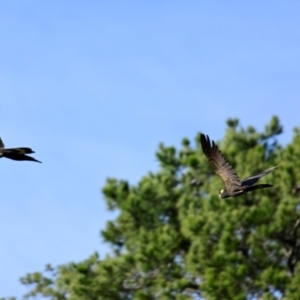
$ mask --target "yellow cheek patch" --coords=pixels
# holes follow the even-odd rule
[[[224,189],[221,189],[220,192],[221,195],[224,191]]]

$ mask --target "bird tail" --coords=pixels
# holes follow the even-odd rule
[[[23,154],[30,154],[35,153],[31,148],[25,147],[19,147],[17,148],[10,148],[4,149],[4,151],[2,152],[6,153]]]
[[[249,186],[245,189],[246,192],[255,190],[260,189],[272,187],[274,185],[268,184],[257,184],[259,185]]]
[[[250,186],[256,183],[261,177],[265,176],[270,173],[274,170],[280,166],[275,166],[266,170],[255,175],[249,177],[243,180],[242,183],[243,186]]]

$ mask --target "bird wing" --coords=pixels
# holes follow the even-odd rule
[[[1,138],[0,139],[0,149],[3,150],[5,146]]]
[[[273,166],[275,167],[272,167],[266,170],[255,175],[249,177],[243,180],[242,181],[242,186],[250,186],[257,182],[260,178],[268,174],[274,170],[275,169],[279,167],[277,166]]]
[[[226,188],[231,189],[241,186],[241,182],[238,176],[232,166],[227,162],[215,143],[213,140],[211,144],[209,137],[204,135],[205,134],[201,134],[201,143],[203,151],[208,160],[217,174],[222,180],[223,181]]]
[[[6,154],[6,151],[3,155],[3,157],[18,161],[33,161],[37,162],[42,163],[42,162],[30,156],[24,154],[22,155],[18,153],[12,152],[7,152]]]

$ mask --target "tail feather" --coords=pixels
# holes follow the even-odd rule
[[[255,190],[260,189],[272,187],[274,185],[268,184],[257,184],[259,185],[250,186],[246,187],[245,190],[246,192]]]
[[[4,149],[4,153],[8,153],[21,154],[30,154],[35,153],[31,148],[25,147],[20,147],[16,148],[10,148]]]
[[[255,175],[249,177],[243,180],[242,181],[242,186],[250,186],[256,183],[260,178],[265,176],[270,173],[277,168],[279,167],[277,165]]]

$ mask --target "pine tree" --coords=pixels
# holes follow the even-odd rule
[[[119,215],[115,220],[108,222],[106,228],[101,233],[106,243],[111,244],[112,252],[110,256],[100,259],[97,253],[79,263],[72,263],[56,267],[47,266],[45,272],[38,272],[27,275],[21,279],[22,283],[33,287],[27,298],[38,296],[55,300],[93,300],[128,299],[146,300],[193,299],[300,299],[300,274],[298,263],[300,256],[300,130],[295,128],[293,140],[285,148],[278,143],[277,136],[283,131],[278,118],[274,117],[261,133],[251,126],[246,129],[240,126],[238,119],[227,120],[227,130],[223,141],[218,144],[227,160],[233,165],[240,177],[244,178],[278,164],[278,169],[260,181],[275,184],[272,188],[260,190],[235,198],[219,199],[218,194],[223,185],[219,177],[215,175],[201,149],[198,133],[194,143],[184,138],[180,150],[161,144],[156,154],[160,167],[158,173],[150,173],[142,178],[136,185],[130,185],[127,181],[112,179],[108,179],[103,191],[109,209],[119,211]]]

